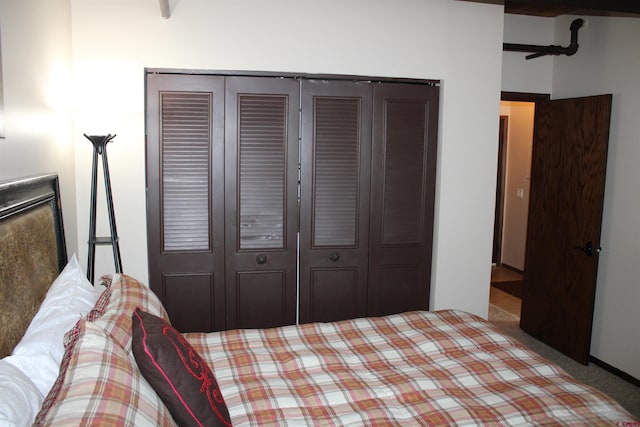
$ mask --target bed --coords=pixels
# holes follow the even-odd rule
[[[66,257],[57,176],[49,175],[0,184],[1,295],[3,356],[0,367],[0,425],[127,425],[144,426],[211,425],[217,426],[312,425],[378,426],[405,425],[617,425],[639,421],[606,395],[575,380],[555,366],[477,316],[455,310],[406,312],[387,316],[265,329],[181,334],[171,327],[167,312],[148,286],[124,274],[105,276],[94,286],[87,282],[75,256]],[[18,322],[16,313],[27,313],[29,317]],[[14,298],[17,292],[29,296]]]

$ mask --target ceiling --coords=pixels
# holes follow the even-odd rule
[[[620,16],[640,17],[640,1],[636,0],[465,0],[483,3],[500,4],[504,4],[505,8],[505,13],[520,14],[545,17],[554,17],[566,14],[579,15]]]

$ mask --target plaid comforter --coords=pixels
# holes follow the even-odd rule
[[[295,425],[407,426],[414,425],[613,425],[634,420],[619,405],[595,389],[578,383],[556,366],[551,364],[476,316],[456,311],[414,312],[376,318],[357,319],[327,324],[320,323],[261,330],[237,330],[206,334],[186,334],[189,341],[210,363],[229,409],[234,426]]]

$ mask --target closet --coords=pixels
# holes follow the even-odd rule
[[[438,84],[432,81],[371,79],[347,76],[192,74],[158,71],[146,74],[146,154],[149,285],[163,302],[175,327],[182,331],[210,331],[237,328],[252,328],[390,314],[429,307],[438,106]]]

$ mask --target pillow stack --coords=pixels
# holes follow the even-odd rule
[[[64,354],[64,335],[84,316],[93,308],[104,288],[100,286],[94,287],[86,278],[74,253],[66,266],[50,287],[38,311],[32,320],[23,337],[11,354],[2,360],[0,366],[0,425],[31,425],[34,416],[58,376],[60,364]],[[15,391],[19,387],[21,391]]]
[[[159,299],[147,286],[124,274],[116,275],[114,279],[103,278],[103,286],[92,286],[85,277],[74,254],[68,264],[52,285],[23,338],[11,355],[0,361],[0,426],[96,425],[175,426],[231,426],[229,414],[212,372],[204,360],[170,324],[168,316]]]
[[[35,425],[48,425],[52,424],[73,425],[79,422],[90,425],[113,422],[116,417],[118,425],[175,425],[173,419],[155,393],[149,396],[150,387],[140,375],[131,351],[132,331],[131,323],[134,309],[140,307],[169,321],[167,314],[158,298],[148,287],[130,276],[119,274],[112,280],[103,277],[103,282],[107,286],[85,318],[80,320],[65,336],[66,348],[57,379],[49,392],[36,418]],[[83,354],[87,347],[102,349],[94,354],[100,354],[100,358],[91,358]],[[134,367],[135,375],[131,375],[130,365]],[[92,337],[86,338],[87,330]],[[95,388],[87,389],[92,383]],[[101,335],[100,340],[95,335]]]

